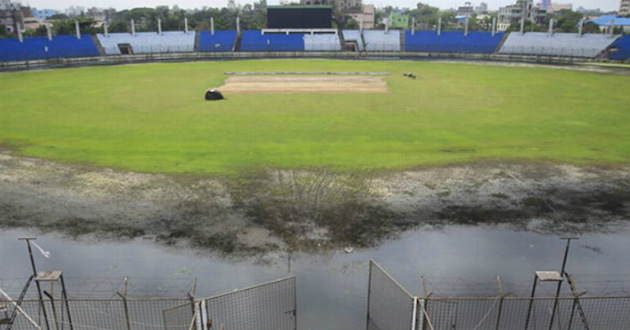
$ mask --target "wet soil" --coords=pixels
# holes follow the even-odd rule
[[[49,161],[15,156],[11,151],[3,150],[0,154],[0,228],[37,228],[43,232],[54,231],[73,237],[116,239],[149,238],[168,245],[183,245],[206,249],[231,257],[257,255],[279,250],[316,252],[349,247],[371,247],[408,230],[422,226],[438,227],[455,224],[509,224],[515,229],[554,234],[613,231],[616,225],[630,220],[630,168],[581,167],[552,164],[479,164],[445,167],[384,174],[340,174],[321,169],[305,171],[272,169],[237,178],[198,177],[124,172],[103,168],[62,164]]]

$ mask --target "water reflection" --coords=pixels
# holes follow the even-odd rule
[[[534,270],[557,270],[560,266],[565,244],[555,236],[514,230],[498,226],[454,226],[440,229],[423,229],[405,233],[400,238],[370,249],[355,249],[353,253],[331,252],[322,255],[292,254],[291,271],[297,276],[298,290],[298,317],[300,329],[362,329],[364,324],[367,283],[367,261],[371,258],[377,261],[414,294],[421,294],[421,275],[428,279],[430,289],[438,295],[482,293],[493,294],[495,275],[501,275],[509,291],[520,293],[528,290]],[[49,260],[36,254],[39,269],[63,269],[70,289],[91,277],[122,278],[129,275],[133,287],[153,288],[159,294],[163,288],[185,290],[194,276],[198,278],[197,296],[207,296],[220,293],[285,276],[288,268],[286,254],[278,253],[255,259],[228,260],[203,251],[171,248],[141,239],[121,242],[103,241],[96,242],[67,240],[55,234],[41,234],[25,230],[4,230],[0,234],[0,279],[20,278],[26,280],[30,270],[25,244],[16,238],[24,236],[39,236],[38,243],[53,254]],[[625,223],[613,233],[591,233],[574,242],[567,267],[568,271],[576,276],[583,290],[596,291],[629,291],[630,273],[630,224]]]

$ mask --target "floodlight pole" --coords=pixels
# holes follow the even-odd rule
[[[36,240],[36,238],[29,237],[27,238],[18,238],[18,240],[22,240],[26,241],[29,255],[33,273],[33,279],[34,277],[40,304],[44,317],[47,330],[50,330],[49,322],[48,321],[47,312],[44,305],[42,292],[41,287],[39,281],[36,280],[37,276],[37,272],[31,245],[29,240]]]
[[[567,244],[565,250],[560,276],[564,277],[566,265],[570,248],[570,244],[572,240],[576,240],[580,238],[576,237],[560,237],[564,240],[567,240]],[[558,303],[558,299],[561,291],[562,281],[559,281],[558,284],[553,307],[552,312],[549,328],[549,330],[552,330]]]

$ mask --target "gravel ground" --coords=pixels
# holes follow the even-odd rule
[[[0,228],[26,227],[97,239],[151,238],[163,244],[195,246],[233,257],[261,254],[277,250],[315,252],[352,246],[361,247],[374,246],[407,230],[423,226],[436,227],[453,224],[510,224],[517,230],[529,230],[547,233],[576,233],[588,231],[614,231],[616,225],[630,220],[630,168],[581,167],[549,164],[480,164],[434,168],[394,173],[368,175],[336,174],[323,170],[301,171],[272,169],[246,178],[235,179],[121,172],[105,168],[62,164],[40,159],[17,157],[8,150],[0,153]]]

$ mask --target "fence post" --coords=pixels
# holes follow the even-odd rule
[[[369,264],[369,268],[368,287],[368,295],[367,304],[366,323],[366,330],[369,330],[370,314],[370,302],[371,290],[372,270],[372,266],[373,262],[370,258]]]
[[[428,287],[426,279],[422,275],[423,291],[425,299],[424,300],[423,313],[425,314],[423,318],[422,327],[421,329],[424,330],[426,329],[428,316],[428,300],[429,296]]]
[[[121,294],[118,292],[115,293],[120,296],[122,298],[124,311],[125,317],[126,328],[127,330],[131,330],[128,307],[126,296]]]
[[[499,291],[499,305],[498,312],[495,330],[499,330],[502,313],[502,310],[504,298],[504,293],[500,276],[497,276],[497,283]]]

